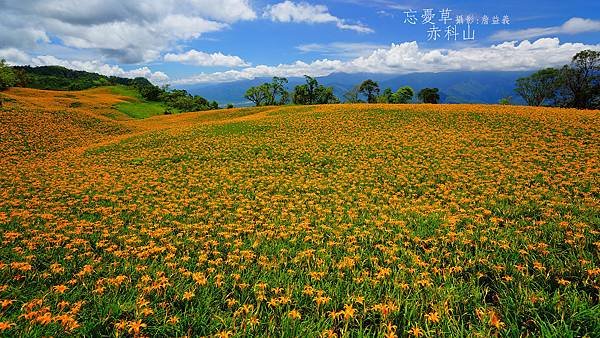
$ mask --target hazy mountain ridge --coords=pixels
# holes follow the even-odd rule
[[[525,71],[519,72],[455,72],[433,73],[415,73],[403,75],[377,74],[362,73],[358,74],[337,73],[318,78],[319,82],[327,86],[332,86],[336,95],[343,100],[343,94],[356,85],[369,78],[378,82],[382,90],[389,87],[395,90],[406,85],[413,87],[416,92],[425,87],[439,87],[443,103],[497,103],[501,98],[512,96],[514,102],[521,102],[514,92],[516,79],[529,75],[533,72]],[[237,105],[251,105],[251,103],[244,99],[244,93],[249,87],[259,85],[265,82],[269,82],[271,78],[258,78],[256,79],[225,83],[181,86],[176,87],[188,90],[191,94],[200,95],[217,101],[222,105],[230,103]],[[304,78],[289,78],[288,90],[292,91],[295,86],[304,82]]]

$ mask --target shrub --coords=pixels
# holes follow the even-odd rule
[[[10,87],[14,86],[16,83],[16,76],[13,70],[10,66],[5,63],[7,62],[3,59],[1,60],[0,61],[0,91],[3,90],[7,89]]]

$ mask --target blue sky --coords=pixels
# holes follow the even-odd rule
[[[15,64],[47,65],[53,64],[118,76],[144,76],[156,83],[188,84],[220,82],[271,76],[327,75],[334,72],[409,73],[413,72],[471,70],[524,70],[564,64],[577,52],[583,49],[600,49],[600,2],[586,1],[450,1],[333,0],[329,1],[205,0],[141,0],[133,1],[99,0],[78,1],[74,0],[0,0],[0,56]],[[447,31],[456,25],[457,36],[448,41]],[[465,29],[475,33],[474,40],[463,40]],[[410,24],[407,12],[411,12],[416,23]],[[495,15],[500,22],[493,25]],[[439,35],[433,38],[436,28]],[[429,8],[433,17],[427,16]]]

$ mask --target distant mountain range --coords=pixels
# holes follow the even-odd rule
[[[514,93],[516,79],[529,75],[533,72],[446,72],[442,73],[417,73],[402,75],[376,74],[362,73],[357,74],[335,73],[328,76],[317,78],[320,83],[334,88],[335,95],[343,100],[343,94],[356,85],[367,79],[371,79],[378,82],[382,91],[388,87],[395,91],[400,87],[407,85],[412,87],[416,92],[425,87],[436,87],[440,89],[442,103],[497,103],[502,98],[511,96],[516,104],[524,102]],[[244,93],[249,87],[259,85],[265,82],[270,82],[271,78],[259,78],[252,80],[247,80],[225,83],[182,86],[176,88],[185,89],[192,94],[215,100],[222,105],[231,103],[237,106],[252,105],[244,97]],[[296,85],[304,83],[304,78],[289,78],[288,90],[292,90]]]

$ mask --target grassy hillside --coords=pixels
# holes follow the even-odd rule
[[[137,81],[144,81],[149,84],[147,80],[139,78],[135,80],[111,76],[106,76],[94,73],[69,69],[61,66],[41,66],[37,67],[25,66],[14,66],[13,68],[16,73],[18,78],[19,86],[23,87],[47,90],[62,90],[66,91],[90,89],[110,85],[130,85]]]
[[[203,97],[191,95],[187,91],[177,90],[167,90],[154,85],[147,78],[139,77],[133,79],[110,76],[105,76],[100,74],[74,70],[59,66],[41,66],[37,67],[25,66],[15,66],[11,68],[15,75],[17,88],[29,88],[58,91],[78,91],[101,88],[107,88],[115,94],[125,97],[125,101],[117,103],[115,107],[121,112],[133,118],[142,119],[157,115],[183,112],[213,110],[219,109],[218,102],[210,102]]]
[[[468,337],[515,336],[594,337],[600,335],[600,204],[600,112],[541,108],[474,105],[345,105],[239,109],[161,116],[143,120],[109,118],[106,111],[123,97],[95,92],[78,92],[71,97],[11,90],[0,124],[0,150],[19,149],[31,144],[37,156],[20,156],[22,149],[0,158],[0,289],[2,334],[14,336],[210,336],[393,336]],[[60,124],[67,130],[45,136]],[[45,120],[64,115],[55,125]]]
[[[77,148],[92,145],[114,136],[119,136],[131,133],[132,127],[122,124],[116,123],[115,119],[122,119],[127,117],[114,110],[113,105],[121,101],[117,96],[110,94],[105,90],[98,89],[82,92],[43,91],[24,88],[14,88],[2,93],[5,100],[4,105],[0,111],[0,152],[5,160],[16,162],[33,157],[42,157],[57,151],[70,151]]]
[[[161,102],[152,102],[144,100],[139,93],[139,91],[132,87],[128,86],[113,86],[108,88],[114,93],[129,98],[127,102],[116,103],[115,108],[121,112],[133,118],[140,119],[148,118],[149,117],[164,114],[167,109],[166,105]]]

